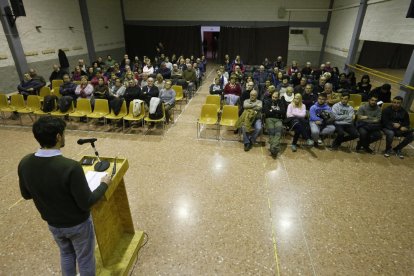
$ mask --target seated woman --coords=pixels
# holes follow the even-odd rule
[[[281,97],[285,95],[287,89],[290,85],[289,82],[289,78],[288,76],[284,76],[282,80],[282,83],[279,83],[278,87],[277,85],[277,89],[280,93],[280,95]]]
[[[123,97],[123,96],[125,92],[126,88],[122,83],[122,82],[120,78],[116,78],[115,82],[110,88],[110,93],[115,97]]]
[[[105,99],[109,100],[109,97],[110,95],[108,86],[106,85],[103,77],[99,77],[98,81],[98,85],[96,85],[94,89],[93,94],[94,99]]]
[[[230,78],[230,82],[227,83],[224,89],[224,96],[226,100],[226,104],[232,105],[236,105],[237,102],[241,94],[241,88],[239,84],[237,83],[236,82],[236,78],[233,74]]]
[[[91,81],[95,76],[95,72],[93,67],[89,67],[87,71],[88,82],[89,81]]]
[[[82,98],[86,98],[90,99],[93,93],[94,89],[94,87],[90,84],[88,82],[88,77],[86,76],[82,76],[81,81],[81,82],[76,88],[75,93],[78,97]]]
[[[175,105],[175,101],[176,93],[171,87],[172,87],[172,81],[168,79],[165,83],[164,87],[160,91],[159,97],[164,104],[166,119],[166,124],[170,124],[169,123],[172,113],[172,109]]]
[[[165,82],[163,77],[159,72],[156,76],[156,81],[155,79],[154,85],[157,86],[160,91],[164,88]]]
[[[76,66],[73,72],[72,73],[72,81],[80,81],[82,76],[85,75],[85,71],[84,73],[79,66]]]
[[[224,92],[223,88],[220,84],[220,79],[221,78],[217,77],[214,79],[214,83],[210,85],[209,92],[212,95],[220,95],[221,99],[223,100],[224,97],[223,92]]]
[[[358,82],[357,87],[357,93],[361,95],[362,97],[362,101],[368,101],[370,91],[371,91],[372,86],[370,83],[370,79],[369,75],[363,75],[360,82]]]
[[[307,141],[307,146],[312,146],[314,143],[312,139],[310,139],[309,128],[309,122],[305,119],[306,115],[306,108],[302,101],[302,97],[299,93],[294,96],[294,100],[288,105],[285,123],[289,128],[289,129],[294,131],[294,135],[293,140],[291,146],[292,151],[295,152],[297,151],[297,142],[300,135]]]
[[[293,100],[295,96],[294,93],[294,88],[290,86],[288,88],[287,86],[286,93],[282,96],[282,100],[283,98],[287,104],[290,104]]]

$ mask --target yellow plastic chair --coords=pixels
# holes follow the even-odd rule
[[[237,121],[239,117],[238,110],[238,106],[228,105],[224,105],[223,107],[221,119],[219,125],[220,129],[222,127],[220,126],[227,127],[235,127]],[[221,137],[220,137],[221,139],[223,138]]]
[[[382,111],[388,107],[392,105],[392,103],[383,103],[381,107],[381,111]]]
[[[9,107],[9,105],[6,94],[0,93],[0,109],[2,120],[3,118],[3,123],[5,123],[5,115],[3,110],[5,110],[6,111]]]
[[[32,121],[33,122],[34,121],[31,115],[32,114],[34,114],[34,112],[39,110],[41,109],[41,105],[39,97],[36,95],[29,95],[27,99],[26,106],[24,107],[26,108],[20,109],[17,111],[19,115],[21,124],[22,124],[22,116],[20,115],[28,115]]]
[[[74,84],[79,85],[81,84],[81,81],[73,81]]]
[[[45,96],[50,95],[51,95],[51,89],[47,86],[45,86],[41,88],[39,92],[39,96],[38,96],[41,102],[43,101]]]
[[[128,115],[127,114],[126,101],[124,100],[121,107],[120,111],[118,115],[115,115],[114,111],[112,109],[110,113],[111,114],[106,115],[105,118],[106,120],[110,119],[111,120],[122,120],[124,116]]]
[[[162,123],[163,132],[163,136],[165,132],[165,112],[164,103],[162,103],[162,114],[163,114],[162,118],[158,119],[153,119],[149,118],[149,115],[147,115],[144,117],[144,121],[148,124],[147,132],[146,130],[145,135],[150,129],[149,124],[153,123],[155,124]]]
[[[172,89],[175,91],[176,95],[175,99],[176,103],[179,102],[180,106],[180,112],[182,109],[182,103],[184,99],[183,89],[181,85],[174,85],[173,84]],[[187,102],[187,99],[186,100]]]
[[[87,120],[87,115],[91,114],[92,113],[91,102],[90,104],[90,99],[84,98],[80,98],[76,100],[78,101],[77,102],[75,111],[69,114],[69,118],[86,118]]]
[[[140,114],[137,115],[139,116],[134,116],[133,113],[133,101],[131,101],[129,105],[129,111],[127,115],[122,118],[123,120],[123,133],[125,130],[125,121],[130,121],[128,122],[135,121],[141,121],[142,126],[144,124],[145,110],[144,102],[141,103],[141,110]]]
[[[414,128],[414,113],[409,113],[410,127],[413,128]]]
[[[109,104],[107,99],[96,99],[95,102],[94,111],[86,116],[88,117],[86,118],[93,119],[104,119],[104,125],[106,125],[106,121],[105,116],[109,114]]]
[[[217,107],[217,112],[220,112],[221,108],[221,97],[218,95],[207,95],[205,104],[215,104]]]
[[[55,89],[55,87],[59,87],[58,88],[63,84],[63,80],[59,80],[60,79],[56,80],[52,80],[52,88]]]
[[[19,94],[14,94],[10,96],[10,104],[6,107],[2,108],[2,112],[8,112],[12,113],[17,112],[20,110],[25,109],[25,104],[23,95]],[[22,124],[21,116],[19,114],[20,124]]]
[[[358,110],[361,105],[362,101],[362,96],[359,94],[350,94],[350,96],[349,100],[353,102],[354,104],[353,106],[355,110]]]
[[[215,104],[204,104],[202,107],[200,116],[198,120],[197,121],[197,138],[201,138],[200,137],[201,128],[200,130],[201,125],[215,125],[217,129],[216,139],[218,140],[219,138],[219,129],[218,120],[217,105]]]
[[[60,92],[60,87],[55,87],[51,90],[51,94],[52,94],[58,97],[59,98],[63,97],[62,96]]]

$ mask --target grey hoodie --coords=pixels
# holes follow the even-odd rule
[[[335,117],[335,124],[343,125],[346,124],[352,124],[354,113],[354,108],[348,105],[344,105],[340,102],[337,103],[332,106],[332,112],[334,113]]]

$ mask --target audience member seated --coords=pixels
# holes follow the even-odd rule
[[[145,66],[143,68],[143,72],[144,74],[148,74],[149,76],[153,74],[154,74],[154,66],[153,68],[152,64],[150,60],[147,60],[147,62]]]
[[[332,66],[331,68],[331,63],[330,61],[326,61],[325,64],[325,65],[324,71],[326,72],[330,72],[330,74],[333,70]]]
[[[244,91],[242,93],[239,99],[239,115],[240,117],[243,112],[244,111],[243,106],[244,101],[250,98],[250,92],[253,90],[258,91],[254,89],[254,82],[251,80],[246,83],[246,87]]]
[[[195,70],[193,70],[192,66],[189,62],[186,66],[186,69],[183,71],[182,76],[185,82],[184,83],[183,88],[186,89],[186,93],[187,97],[191,98],[192,94],[193,89],[194,91],[194,86],[197,79],[196,73]]]
[[[332,142],[331,149],[336,151],[341,145],[344,142],[350,141],[359,138],[359,134],[353,122],[354,118],[354,110],[352,106],[348,105],[349,97],[349,93],[343,93],[340,102],[333,105],[332,109],[335,119],[335,127],[337,134],[336,139]]]
[[[324,136],[332,135],[335,131],[335,127],[332,122],[329,121],[328,114],[332,114],[332,110],[326,102],[327,101],[327,97],[325,93],[319,94],[317,102],[311,107],[309,113],[310,117],[309,121],[311,131],[311,135],[315,146],[323,146],[323,140]]]
[[[240,84],[243,84],[244,76],[244,74],[240,66],[239,65],[235,65],[234,70],[232,74],[233,75],[236,77],[236,82]]]
[[[82,71],[80,67],[78,66],[77,65],[72,73],[72,81],[80,81],[82,76],[86,75],[86,72]]]
[[[360,135],[360,138],[355,149],[359,152],[362,148],[368,153],[374,154],[374,151],[368,146],[372,143],[376,142],[382,138],[381,129],[381,108],[377,104],[378,98],[375,96],[371,96],[368,102],[360,107],[357,112],[357,120],[356,125]]]
[[[391,154],[395,153],[399,158],[403,159],[402,149],[413,141],[414,136],[413,133],[414,128],[410,130],[410,120],[408,112],[401,106],[402,104],[403,98],[399,96],[395,96],[393,100],[392,105],[384,109],[382,113],[382,123],[383,131],[386,137],[386,146],[384,154],[385,157],[389,157]],[[405,137],[396,147],[392,148],[394,137]]]
[[[287,76],[283,76],[283,78],[281,84],[280,82],[276,89],[280,92],[280,96],[283,97],[286,92],[287,88],[290,86],[289,81],[289,77]]]
[[[313,146],[314,142],[310,137],[309,132],[309,124],[306,118],[306,108],[302,101],[302,97],[300,93],[296,93],[293,101],[288,105],[287,110],[286,119],[284,122],[289,129],[294,131],[294,134],[291,146],[292,151],[295,152],[297,151],[297,143],[300,136],[306,141],[308,146]]]
[[[309,62],[306,62],[306,66],[304,68],[303,67],[301,71],[304,76],[311,76],[313,71],[313,70],[311,66],[311,62],[307,61]]]
[[[220,75],[223,75],[226,79],[227,77],[227,81],[229,78],[229,74],[226,70],[224,65],[221,65],[219,68],[222,74]]]
[[[170,71],[170,75],[171,73],[171,72],[173,69],[173,63],[169,61],[171,60],[169,58],[167,55],[165,58],[165,62],[164,60],[166,68],[168,68]]]
[[[178,80],[182,78],[182,71],[179,69],[177,64],[173,64],[173,68],[171,72],[171,78],[173,82],[173,84],[176,84]]]
[[[281,70],[283,71],[285,68],[285,62],[283,60],[282,56],[278,56],[276,61],[274,63],[274,67],[278,67],[280,71]]]
[[[375,96],[376,97],[378,101],[380,101],[384,103],[390,103],[391,101],[391,85],[387,83],[386,83],[379,87],[378,87],[374,89],[369,93],[369,97]]]
[[[175,91],[171,88],[173,83],[169,80],[167,80],[163,89],[160,90],[160,92],[159,97],[164,104],[166,119],[166,123],[169,124],[171,116],[173,112],[172,108],[175,106],[175,99],[176,95]]]
[[[313,85],[311,84],[307,84],[305,87],[305,92],[303,95],[303,102],[306,107],[306,110],[309,110],[310,108],[317,100],[318,95],[313,92]]]
[[[263,112],[265,116],[265,125],[269,135],[270,153],[275,158],[280,150],[280,142],[283,126],[283,121],[286,116],[286,103],[283,99],[279,99],[279,92],[274,90],[270,97],[265,97],[263,101]]]
[[[159,72],[156,76],[156,78],[154,84],[157,88],[158,86],[159,91],[164,88],[165,82],[163,77]]]
[[[294,92],[295,94],[300,93],[302,95],[304,94],[307,83],[307,81],[306,77],[302,77],[300,80],[299,84],[294,87]]]
[[[185,64],[185,60],[184,58],[180,58],[178,65],[178,68],[183,72],[187,69],[186,62]]]
[[[236,83],[236,78],[233,74],[230,78],[230,80],[224,88],[224,95],[226,102],[226,104],[233,105],[235,105],[241,95],[241,89],[240,84]]]
[[[250,94],[250,98],[243,102],[243,108],[244,110],[242,114],[236,124],[236,127],[242,129],[244,148],[245,151],[249,151],[256,142],[256,140],[262,128],[262,101],[257,99],[258,95],[257,91],[252,90]]]
[[[74,102],[76,103],[77,94],[75,93],[77,86],[76,84],[72,82],[68,74],[64,74],[63,77],[63,84],[60,86],[59,91],[62,96],[70,96],[72,97]]]
[[[272,78],[273,86],[274,84],[276,88],[280,83],[282,83],[284,75],[283,72],[278,70],[277,74],[276,75],[272,75]]]
[[[152,97],[159,97],[159,91],[158,87],[154,85],[154,79],[151,77],[149,77],[147,81],[147,85],[142,88],[141,91],[139,99],[143,100],[146,104],[147,107],[149,107],[150,101]]]
[[[111,55],[107,55],[106,63],[105,61],[107,67],[110,68],[110,67],[114,67],[114,66],[116,62],[114,59],[113,60]]]
[[[110,98],[110,92],[108,87],[106,83],[105,85],[104,79],[101,75],[98,80],[98,86],[97,84],[94,88],[93,97],[95,99],[105,99],[109,100]]]
[[[285,93],[282,97],[282,99],[284,99],[287,104],[289,104],[293,101],[295,94],[294,96],[294,91],[293,87],[289,86],[288,86]]]
[[[357,90],[356,92],[361,95],[362,99],[362,101],[367,101],[371,90],[372,86],[370,83],[370,77],[367,75],[363,75],[360,82],[358,82],[357,86]]]
[[[60,68],[60,66],[55,64],[54,66],[53,64],[53,70],[49,78],[50,83],[50,87],[52,87],[52,81],[55,80],[61,80],[63,79],[63,75],[67,72],[62,71]]]
[[[314,86],[314,91],[312,91],[316,94],[318,94],[324,91],[326,82],[326,76],[325,78],[322,74],[322,76],[320,76],[317,82]]]
[[[108,80],[108,85],[109,89],[114,86],[117,78],[118,78],[115,73],[111,73],[110,76],[110,78]]]
[[[219,95],[222,100],[224,99],[224,93],[223,95],[224,90],[222,85],[220,83],[220,79],[221,78],[217,77],[214,79],[214,83],[210,85],[209,89],[209,93],[212,95]]]
[[[44,86],[44,83],[42,82],[38,79],[33,79],[28,72],[24,74],[24,80],[17,87],[18,93],[23,95],[25,101],[29,95],[38,95],[40,90],[40,88]]]
[[[158,69],[157,73],[162,75],[163,79],[170,79],[171,77],[171,71],[167,66],[165,62],[162,62],[159,69]],[[172,63],[171,66],[172,68]]]
[[[260,65],[259,70],[254,73],[254,79],[255,83],[258,85],[258,96],[260,99],[263,98],[265,82],[269,77],[269,75],[264,65]]]
[[[88,77],[88,81],[91,81],[95,76],[95,72],[93,67],[88,67],[86,76]]]
[[[300,69],[298,67],[298,63],[296,61],[292,61],[292,64],[290,68],[288,69],[287,73],[290,77],[291,76],[295,73],[300,72]]]
[[[201,85],[202,81],[202,73],[197,63],[193,63],[193,70],[195,71],[196,75],[196,79],[195,86],[197,90]]]
[[[321,93],[325,93],[327,96],[327,102],[330,107],[331,107],[335,104],[341,101],[341,93],[337,93],[333,92],[333,85],[330,83],[325,83],[324,87],[324,91]]]
[[[130,80],[128,84],[128,86],[125,90],[123,97],[124,98],[126,102],[126,105],[129,109],[130,102],[134,100],[135,99],[141,99],[142,101],[141,94],[141,89],[136,83],[134,80]]]
[[[43,83],[43,87],[44,86],[46,85],[46,81],[43,76],[37,74],[36,70],[32,68],[30,69],[29,70],[29,74],[31,78],[40,82]]]
[[[267,97],[271,97],[271,93],[272,95],[275,90],[276,92],[276,88],[273,84],[272,86],[270,82],[268,79],[265,83],[264,92],[262,96],[262,98],[259,98],[262,100]],[[254,86],[254,90],[258,91],[255,88]],[[280,96],[280,91],[279,94]]]
[[[220,69],[219,68],[216,72],[217,74],[217,78],[219,78],[220,84],[223,87],[225,87],[228,82],[228,78],[224,75],[222,70]]]
[[[301,72],[297,72],[293,74],[292,75],[290,81],[291,85],[294,87],[300,84],[300,81],[302,77],[302,73]]]
[[[339,76],[339,81],[337,86],[336,89],[339,92],[345,91],[349,91],[351,89],[351,85],[345,73],[341,73]]]
[[[83,72],[87,73],[88,68],[86,66],[83,59],[79,59],[78,61],[78,65]]]
[[[102,77],[104,81],[105,85],[107,85],[108,81],[107,77],[103,76],[102,72],[99,68],[96,72],[95,76],[91,79],[90,83],[94,86],[100,85],[99,84],[99,79]]]
[[[325,64],[321,64],[319,68],[320,69],[317,69],[313,70],[312,75],[314,80],[319,80],[322,75],[326,72],[325,69]]]
[[[111,94],[115,97],[123,97],[125,92],[126,88],[123,84],[120,78],[116,78],[115,81],[115,83],[109,87],[110,89]]]
[[[78,97],[82,98],[86,98],[90,99],[93,93],[94,89],[93,84],[92,86],[89,82],[88,84],[88,80],[87,76],[82,76],[81,78],[81,82],[76,88],[75,93],[77,96]]]
[[[236,55],[236,57],[234,61],[233,61],[231,66],[233,74],[235,72],[237,68],[235,67],[239,67],[241,73],[243,74],[245,70],[243,63],[240,56],[238,55]]]
[[[269,70],[272,69],[272,64],[267,57],[266,57],[262,63],[262,64],[267,72]]]

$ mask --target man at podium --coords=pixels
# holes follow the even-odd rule
[[[60,249],[62,275],[76,275],[76,263],[78,263],[80,275],[95,275],[96,265],[94,252],[95,248],[94,228],[89,210],[105,193],[111,181],[111,177],[107,175],[102,178],[99,186],[91,193],[84,172],[79,162],[63,157],[60,150],[65,144],[65,137],[64,132],[66,124],[62,119],[48,116],[42,117],[33,124],[32,131],[41,148],[35,153],[30,154],[24,157],[19,164],[18,169],[19,183],[22,197],[27,200],[32,199],[42,218],[46,221],[53,236]]]

